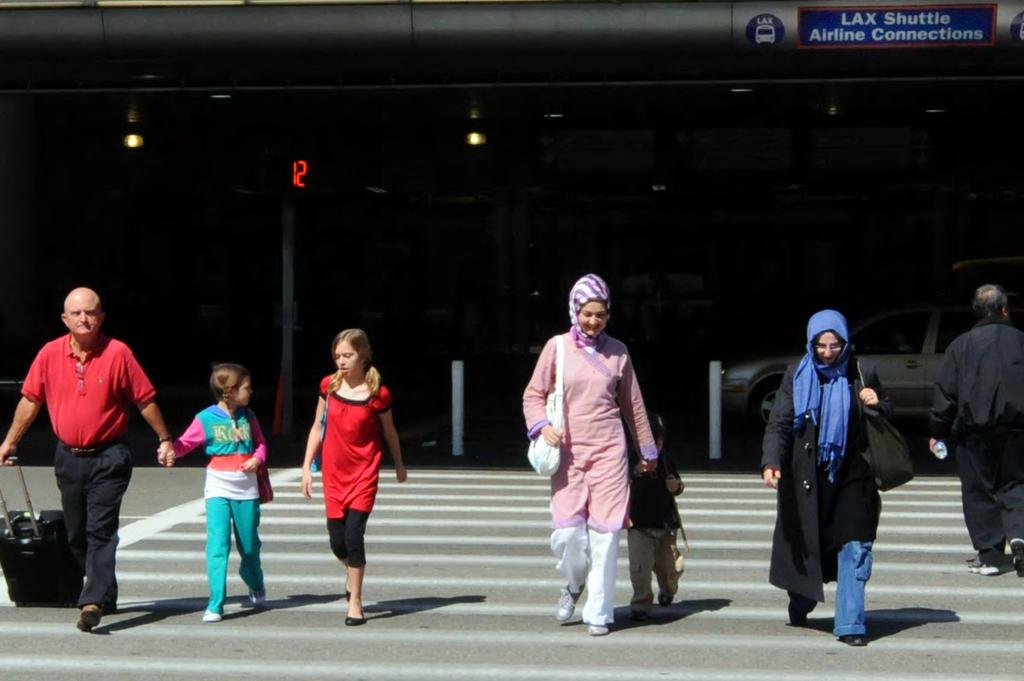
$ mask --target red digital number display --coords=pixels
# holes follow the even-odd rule
[[[309,166],[307,161],[303,159],[298,159],[292,162],[292,186],[296,188],[306,188],[305,178],[309,170]]]

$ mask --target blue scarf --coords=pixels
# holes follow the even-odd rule
[[[807,328],[807,352],[798,365],[793,381],[794,421],[794,431],[802,432],[808,417],[813,420],[818,429],[818,465],[827,468],[829,481],[834,483],[845,454],[851,398],[850,384],[847,378],[847,365],[850,355],[847,322],[842,314],[834,310],[823,310],[816,313],[810,318]],[[818,337],[828,331],[835,333],[845,345],[837,361],[831,365],[822,364],[817,358],[814,345]]]

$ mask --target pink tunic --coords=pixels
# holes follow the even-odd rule
[[[629,486],[627,451],[623,420],[628,424],[644,458],[657,458],[657,453],[639,386],[625,344],[604,334],[591,355],[586,348],[577,348],[568,334],[564,334],[565,362],[564,389],[565,418],[561,465],[551,480],[552,490],[551,508],[553,528],[585,524],[599,531],[616,531],[628,526]],[[556,345],[554,336],[546,344],[540,355],[532,377],[523,395],[523,407],[526,424],[532,435],[547,420],[546,396],[554,387],[555,377]]]

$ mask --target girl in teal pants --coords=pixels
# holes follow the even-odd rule
[[[264,580],[260,559],[261,542],[258,533],[260,505],[256,471],[266,462],[266,443],[256,417],[248,407],[252,392],[250,374],[245,367],[235,364],[217,364],[210,378],[211,390],[218,402],[197,414],[189,428],[173,444],[174,454],[160,460],[163,465],[172,466],[176,457],[182,456],[203,444],[210,459],[206,473],[205,489],[207,536],[206,552],[210,599],[203,617],[204,622],[222,621],[226,589],[228,560],[233,526],[236,546],[241,558],[240,575],[249,590],[249,601],[254,607],[262,604],[266,598]]]

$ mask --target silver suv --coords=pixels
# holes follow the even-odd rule
[[[882,384],[890,396],[897,416],[926,417],[931,403],[933,386],[945,349],[954,338],[970,328],[977,318],[968,307],[921,306],[886,312],[852,326],[851,339],[858,356],[870,359],[877,369]],[[786,366],[799,360],[800,353],[732,363],[723,368],[722,387],[723,411],[744,414],[756,425],[766,423]]]

